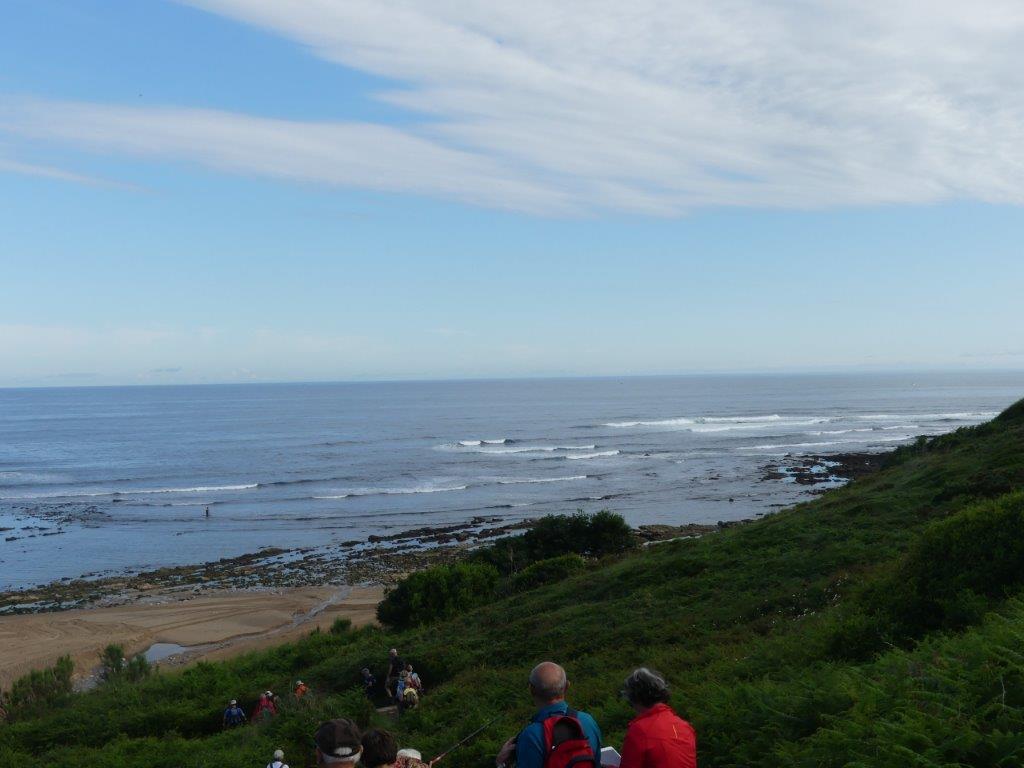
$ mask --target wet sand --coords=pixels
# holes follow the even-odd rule
[[[188,653],[161,662],[161,666],[186,664],[202,658],[222,658],[287,641],[321,626],[325,631],[337,617],[348,617],[356,627],[372,622],[385,588],[378,586],[318,586],[279,590],[227,591],[186,599],[156,591],[128,604],[57,612],[6,616],[0,618],[0,688],[7,688],[11,681],[33,669],[49,666],[61,655],[70,654],[75,663],[76,677],[80,681],[92,675],[103,647],[111,643],[122,644],[128,656],[143,652],[154,643],[174,643],[191,649]]]

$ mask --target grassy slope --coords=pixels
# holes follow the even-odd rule
[[[397,634],[373,630],[346,637],[320,636],[267,652],[78,697],[58,711],[0,728],[0,762],[23,765],[32,753],[55,765],[247,766],[264,764],[273,747],[283,745],[297,767],[316,720],[326,714],[372,717],[353,685],[363,665],[379,667],[388,646],[397,645],[415,662],[432,689],[424,707],[401,721],[402,741],[432,754],[500,711],[505,719],[451,759],[451,765],[481,765],[530,712],[522,682],[533,663],[548,656],[565,663],[574,682],[572,701],[594,713],[612,742],[619,742],[630,713],[616,696],[622,678],[633,665],[644,663],[663,669],[675,683],[674,705],[698,727],[702,765],[912,765],[907,751],[922,755],[920,765],[996,764],[995,753],[1024,749],[1024,741],[994,733],[1021,725],[1024,694],[1014,667],[1024,649],[1024,607],[1011,600],[983,625],[954,636],[933,636],[913,650],[897,650],[861,664],[830,661],[826,652],[828,616],[856,584],[895,559],[925,524],[961,509],[973,499],[992,497],[1024,486],[1024,407],[1017,406],[995,422],[939,439],[926,448],[902,450],[886,470],[775,516],[699,539],[669,543],[599,566],[564,582],[510,598],[433,627]],[[266,686],[282,690],[300,674],[320,692],[314,707],[293,709],[270,725],[219,734],[219,713],[226,698],[250,699]]]

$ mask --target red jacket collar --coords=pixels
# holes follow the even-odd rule
[[[666,711],[671,711],[671,709],[666,703],[658,703],[642,714],[637,715],[630,723],[634,723],[645,718],[651,717]]]

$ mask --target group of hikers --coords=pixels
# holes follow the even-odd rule
[[[252,714],[252,722],[269,720],[279,712],[283,703],[281,697],[268,690],[261,694]],[[222,721],[225,728],[232,728],[240,726],[246,723],[248,719],[242,707],[238,705],[237,700],[232,699],[223,713]],[[301,680],[297,680],[292,692],[293,699],[300,702],[307,694],[310,688]]]
[[[389,701],[397,706],[399,713],[417,707],[424,688],[421,678],[411,664],[402,659],[397,649],[393,648],[389,652],[384,688]],[[279,712],[283,703],[281,697],[268,690],[261,694],[253,711],[251,720],[255,722],[269,720]],[[235,728],[250,721],[245,712],[238,704],[237,700],[232,699],[223,713],[223,728]],[[361,673],[363,690],[369,698],[373,699],[376,694],[377,680],[369,668],[362,668]],[[309,692],[308,686],[301,680],[297,680],[292,692],[292,698],[297,702],[303,700]]]
[[[602,731],[592,716],[571,707],[566,698],[569,684],[564,668],[549,660],[534,667],[528,679],[528,688],[536,710],[529,723],[518,734],[506,740],[495,759],[496,768],[596,768],[603,765],[621,768],[697,768],[695,730],[669,707],[669,685],[661,674],[645,667],[634,670],[624,681],[622,695],[637,714],[628,725],[621,754],[608,747],[602,748]],[[362,733],[352,720],[342,718],[323,722],[314,733],[318,768],[430,768],[484,729],[485,725],[447,751],[426,763],[417,750],[399,750],[394,735],[379,728]],[[283,753],[278,750],[268,768],[287,768]],[[394,669],[405,670],[397,665],[389,668],[388,682],[394,676],[396,687],[402,675],[392,676]],[[392,658],[397,660],[397,653],[392,649]]]
[[[392,647],[389,651],[388,668],[384,686],[387,693],[392,700],[398,707],[400,712],[417,707],[424,689],[420,676],[414,670],[412,665],[403,660],[396,649]],[[363,670],[364,689],[369,694],[375,680],[367,668]]]

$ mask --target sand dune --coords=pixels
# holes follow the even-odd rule
[[[62,654],[70,654],[76,663],[76,677],[87,677],[95,668],[100,651],[109,643],[120,643],[129,655],[142,652],[155,643],[172,643],[195,648],[183,659],[173,660],[179,664],[202,658],[222,658],[289,639],[319,626],[325,629],[339,616],[349,617],[357,627],[374,620],[375,607],[383,595],[383,587],[334,587],[295,588],[278,592],[256,591],[225,592],[182,600],[158,592],[126,605],[0,618],[0,687],[7,687],[12,680],[32,669],[48,666]]]

